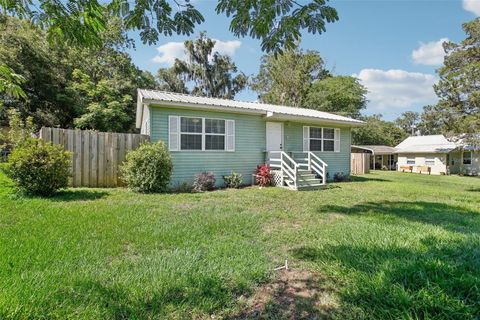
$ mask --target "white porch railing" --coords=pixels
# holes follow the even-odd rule
[[[315,154],[312,152],[307,152],[307,165],[309,170],[314,172],[316,173],[320,176],[322,180],[322,184],[324,185],[326,184],[326,180],[327,168],[328,164],[326,163],[320,158]]]
[[[285,176],[289,177],[293,184],[294,185],[290,186],[297,190],[297,179],[299,164],[291,157],[287,153],[283,151],[269,151],[269,157],[270,167],[280,169],[282,179],[281,184],[284,185],[284,180]],[[276,157],[272,155],[278,155]]]

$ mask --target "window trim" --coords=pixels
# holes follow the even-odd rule
[[[335,131],[337,128],[330,127],[326,127],[308,126],[308,147],[309,151],[316,152],[336,152],[335,149],[335,145],[336,141],[335,136]],[[311,135],[311,131],[310,133],[311,128],[320,129],[321,131],[321,138],[312,138]],[[313,140],[320,141],[321,149],[319,150],[312,150],[311,147],[311,140]],[[324,150],[324,141],[329,141],[333,142],[333,149],[331,150]],[[333,138],[329,138],[327,139],[325,138],[324,129],[329,129],[333,130]]]
[[[178,116],[179,125],[179,129],[178,133],[179,137],[179,146],[178,151],[195,152],[227,152],[227,123],[228,119],[208,117],[194,116]],[[181,142],[182,135],[201,135],[202,139],[201,138],[202,149],[182,149]],[[181,126],[182,118],[197,119],[201,119],[202,123],[202,132],[183,132]],[[219,120],[224,121],[224,133],[206,133],[205,119],[214,120]],[[224,149],[206,149],[206,135],[213,136],[224,136]]]
[[[413,157],[411,156],[409,157],[408,155],[406,158],[406,164],[409,165],[416,165],[416,158],[414,155]],[[413,161],[413,163],[409,163],[409,158],[412,162]],[[412,158],[413,160],[411,160]]]
[[[425,157],[425,165],[430,166],[434,166],[435,164],[435,158],[437,157],[433,156],[429,156],[431,157]],[[430,161],[430,165],[429,163]]]
[[[463,165],[472,165],[473,151],[463,151],[462,160],[463,158]],[[470,157],[467,159],[469,159],[469,163],[465,163],[465,154],[468,153],[470,154]]]

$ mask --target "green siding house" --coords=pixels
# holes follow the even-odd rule
[[[186,182],[191,183],[195,174],[205,171],[213,172],[219,186],[223,185],[222,177],[234,171],[243,175],[244,183],[251,183],[257,165],[266,163],[271,166],[276,185],[296,189],[322,186],[337,173],[350,174],[351,128],[362,125],[361,121],[328,113],[307,109],[205,97],[199,97],[167,92],[139,89],[138,94],[136,125],[143,134],[149,135],[152,141],[162,140],[166,142],[171,153],[174,167],[171,184],[173,186]]]

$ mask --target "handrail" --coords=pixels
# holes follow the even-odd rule
[[[284,151],[269,151],[270,154],[279,154],[274,158],[268,158],[272,161],[281,162],[275,165],[276,168],[280,168],[282,180],[282,185],[283,185],[285,176],[291,179],[293,184],[293,188],[297,189],[297,179],[299,167],[304,164],[297,163],[295,160]],[[322,184],[326,184],[326,180],[327,170],[328,164],[324,161],[318,156],[314,153],[309,151],[290,152],[293,153],[307,153],[307,165],[308,170],[315,172],[322,180]]]
[[[308,155],[307,159],[308,163],[308,169],[312,171],[315,171],[322,179],[322,184],[326,184],[326,168],[328,164],[322,160],[322,159],[312,152],[308,151],[307,153]],[[317,161],[319,162],[321,163],[317,163]]]
[[[292,181],[294,185],[293,186],[296,190],[297,186],[297,175],[299,164],[291,157],[287,153],[283,151],[268,151],[269,154],[277,154],[280,156],[273,158],[269,158],[270,161],[281,162],[274,167],[279,167],[281,171],[282,181],[282,186],[284,181],[283,179],[285,175],[289,177]]]
[[[309,151],[309,153],[308,151],[309,155],[313,156],[316,160],[320,161],[322,165],[327,166],[329,165],[325,162],[319,157],[314,153]]]
[[[282,178],[284,173],[285,173],[292,179],[294,186],[295,190],[297,187],[297,179],[298,163],[286,153],[283,151],[281,151],[281,158]],[[284,160],[284,156],[290,163],[290,165]],[[289,169],[287,170],[284,169]]]
[[[293,163],[295,167],[298,167],[298,163],[285,152],[283,151],[281,151],[282,156],[285,156],[287,159],[288,160],[292,163]]]

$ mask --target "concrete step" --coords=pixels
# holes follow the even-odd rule
[[[297,186],[297,190],[315,190],[324,188],[328,185],[324,184],[314,184],[316,185],[301,186]]]
[[[314,186],[322,185],[321,181],[319,180],[315,181],[303,182],[297,182],[297,187],[301,187]]]
[[[321,181],[320,179],[311,179],[307,181],[297,181],[296,187],[299,189],[312,188],[322,187],[325,186]],[[284,180],[287,185],[288,186],[292,188],[294,187],[294,184],[292,180],[290,179],[286,179]]]
[[[297,179],[302,179],[317,178],[317,176],[315,174],[311,173],[305,173],[303,174],[297,173]]]
[[[318,180],[322,180],[318,178],[315,175],[311,174],[312,175],[298,176],[297,175],[297,180],[300,181],[305,181]]]

